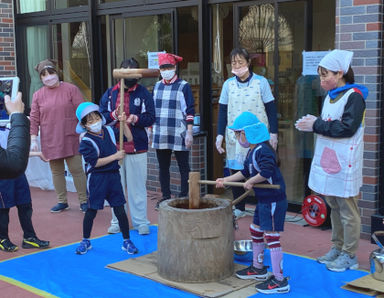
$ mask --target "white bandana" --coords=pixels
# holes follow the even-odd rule
[[[351,63],[353,55],[353,52],[344,50],[341,50],[335,49],[322,58],[322,59],[319,64],[319,66],[320,66],[334,72],[343,71],[345,75],[347,73]]]

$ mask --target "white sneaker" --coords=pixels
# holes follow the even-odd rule
[[[234,209],[233,212],[233,213],[237,220],[238,219],[242,217],[245,217],[246,216],[246,212],[244,211],[242,211],[238,209]]]
[[[341,254],[341,250],[338,249],[332,246],[332,247],[325,255],[318,258],[317,257],[317,262],[321,263],[322,264],[327,264],[331,262],[332,262],[337,259],[337,257]]]
[[[150,234],[149,226],[147,224],[143,224],[141,225],[140,225],[138,229],[138,233],[141,235],[146,235]]]
[[[338,272],[343,272],[347,270],[348,269],[358,269],[359,265],[356,256],[351,257],[348,253],[344,252],[341,252],[341,253],[334,261],[327,264],[326,265],[328,270]]]
[[[120,228],[119,225],[112,224],[108,229],[108,233],[111,234],[115,234],[120,232]]]

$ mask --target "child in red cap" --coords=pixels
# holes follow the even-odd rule
[[[191,88],[188,82],[179,78],[176,73],[176,64],[184,59],[174,54],[164,53],[158,53],[158,59],[162,80],[156,83],[153,90],[153,95],[155,106],[156,119],[153,128],[153,132],[152,147],[156,149],[156,153],[159,165],[159,176],[163,199],[157,203],[156,209],[158,209],[160,202],[171,198],[170,183],[170,174],[169,170],[170,166],[172,151],[174,152],[179,168],[181,179],[181,190],[178,197],[184,197],[188,195],[188,178],[190,169],[189,164],[189,151],[193,142],[193,138],[192,131],[194,115],[194,100]]]

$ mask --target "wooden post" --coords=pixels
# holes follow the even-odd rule
[[[200,186],[199,182],[200,178],[200,172],[190,172],[189,175],[189,209],[197,209],[199,208],[200,196]]]
[[[122,77],[120,80],[120,112],[119,110],[120,116],[124,111],[124,80]],[[122,150],[123,150],[123,146],[124,128],[124,123],[120,121],[119,138],[119,149]]]

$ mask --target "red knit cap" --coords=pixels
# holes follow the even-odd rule
[[[173,54],[165,53],[158,53],[158,62],[159,66],[167,64],[176,65],[177,63],[182,61],[184,59],[181,57]]]

